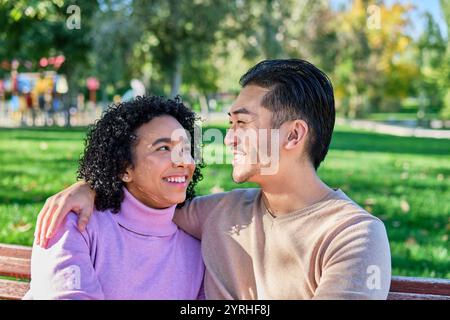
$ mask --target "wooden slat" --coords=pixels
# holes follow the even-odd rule
[[[0,299],[19,300],[24,296],[29,289],[29,283],[16,281],[4,280],[0,279]]]
[[[7,257],[0,256],[0,275],[3,276],[14,277],[22,279],[30,279],[30,260],[26,259]]]
[[[6,280],[0,279],[0,299],[7,299],[20,300],[25,294],[29,289],[29,283]],[[387,300],[450,300],[449,296],[434,295],[426,294],[402,293],[390,292]]]
[[[450,279],[443,279],[421,278],[405,277],[394,276],[391,281],[391,285],[390,292],[410,293],[423,294],[435,295],[450,296]]]
[[[10,257],[26,259],[31,259],[31,255],[32,249],[31,247],[22,246],[18,245],[0,244],[0,256],[5,257]]]
[[[390,292],[388,296],[388,300],[450,300],[450,296],[435,295],[427,294],[407,293],[394,292]]]

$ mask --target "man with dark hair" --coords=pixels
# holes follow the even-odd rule
[[[185,231],[202,240],[202,252],[206,266],[205,291],[207,299],[386,299],[390,285],[391,271],[390,250],[385,228],[382,222],[357,205],[340,190],[328,187],[318,176],[316,171],[328,152],[335,120],[333,88],[327,76],[317,68],[303,59],[266,60],[251,68],[241,79],[242,90],[230,109],[230,128],[224,142],[233,149],[233,180],[238,183],[249,181],[257,183],[261,188],[244,189],[194,198],[176,212],[175,221]],[[43,246],[69,210],[80,212],[79,225],[83,228],[90,216],[95,195],[82,181],[49,199],[38,217],[37,236]],[[264,161],[264,148],[270,145],[270,160]]]
[[[270,89],[263,97],[261,105],[272,112],[272,128],[280,128],[283,123],[301,118],[306,121],[311,132],[309,138],[309,156],[316,170],[326,156],[331,139],[335,120],[334,95],[332,85],[327,75],[305,60],[290,59],[292,60],[266,60],[256,65],[240,78],[240,83],[243,88],[252,85]]]

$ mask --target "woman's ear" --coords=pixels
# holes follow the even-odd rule
[[[303,144],[303,143],[305,139],[304,139],[308,132],[308,126],[306,122],[302,120],[296,120],[291,123],[287,133],[287,136],[285,144],[285,149],[290,150],[294,149]]]
[[[121,179],[124,183],[128,183],[132,182],[133,178],[132,179],[132,174],[130,169],[126,169],[125,173],[122,174]]]

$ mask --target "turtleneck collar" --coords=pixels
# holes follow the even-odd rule
[[[112,215],[123,228],[135,233],[146,236],[169,236],[176,232],[177,227],[172,220],[176,205],[163,209],[156,209],[148,207],[135,198],[125,187],[123,187],[124,195],[124,199],[121,204],[121,208],[119,213]]]

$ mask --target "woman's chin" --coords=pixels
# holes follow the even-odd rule
[[[172,205],[170,206],[175,205],[182,203],[186,200],[186,196],[185,194],[183,195],[170,197],[170,199],[168,199],[168,203],[169,203]]]

